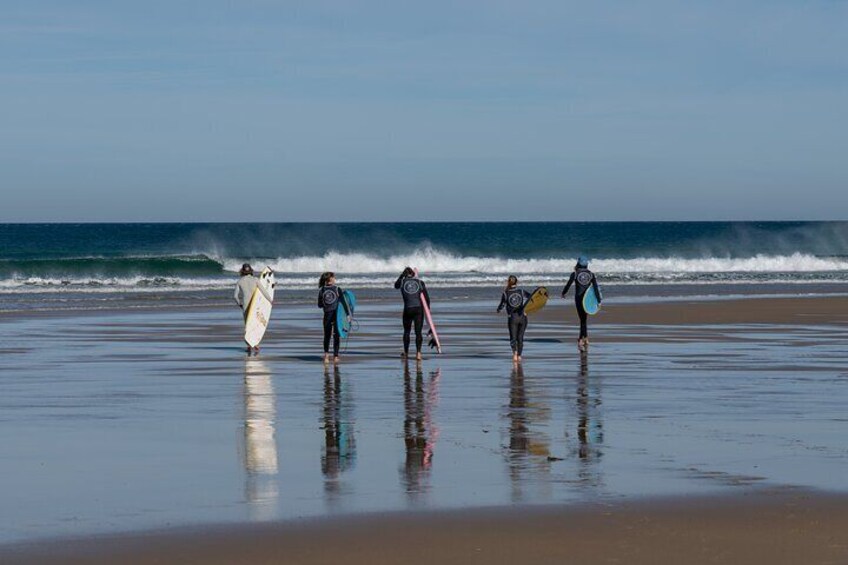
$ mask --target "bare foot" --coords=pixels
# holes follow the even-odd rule
[[[258,354],[260,350],[259,346],[254,346],[253,348],[253,352],[256,354]]]
[[[408,353],[406,352],[402,352],[400,356],[401,356],[402,359],[407,359],[408,357]]]
[[[422,361],[422,356],[421,352],[417,352],[416,356],[416,360],[418,361]]]
[[[329,353],[325,353],[323,359],[323,360],[325,364],[329,363],[330,359]]]
[[[335,356],[333,361],[335,365],[340,363],[340,358],[337,356]]]

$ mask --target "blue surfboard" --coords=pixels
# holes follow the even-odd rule
[[[594,315],[598,313],[601,306],[599,297],[595,291],[594,286],[590,286],[585,293],[582,301],[583,307],[587,314]]]
[[[339,330],[339,333],[342,338],[347,338],[351,328],[351,321],[348,320],[344,307],[340,301],[337,307],[337,326]],[[350,309],[351,319],[352,319],[355,310],[356,302],[355,295],[351,292],[346,290],[343,291],[343,295]]]

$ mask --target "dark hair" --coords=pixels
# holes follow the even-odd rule
[[[249,263],[244,263],[241,268],[239,273],[241,277],[242,276],[253,275],[254,273],[253,269]]]
[[[328,271],[329,272],[325,272],[320,276],[319,283],[319,288],[323,288],[331,278],[332,278],[336,275],[332,272]]]
[[[408,266],[404,269],[403,273],[403,277],[411,277],[415,276],[415,270]]]
[[[511,275],[508,277],[506,289],[507,288],[508,289],[513,287],[517,285],[518,281],[517,277],[515,275]]]

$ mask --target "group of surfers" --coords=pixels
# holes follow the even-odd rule
[[[430,297],[425,283],[411,267],[406,267],[395,282],[394,288],[400,291],[403,301],[402,325],[403,329],[403,358],[408,358],[413,327],[415,334],[416,360],[422,360],[424,305],[430,307]],[[327,271],[320,276],[317,306],[323,310],[323,340],[324,362],[329,364],[331,340],[333,361],[338,364],[341,338],[337,312],[340,304],[349,321],[353,314],[344,292],[336,283],[335,273]],[[496,312],[506,311],[511,351],[515,362],[521,362],[524,346],[524,336],[528,321],[525,311],[532,294],[518,286],[518,277],[509,275]],[[587,313],[583,305],[583,299],[587,291],[592,287],[600,303],[601,298],[596,277],[588,268],[589,260],[584,256],[580,256],[561,294],[563,299],[574,285],[575,304],[580,324],[578,347],[583,352],[588,346]],[[257,284],[257,279],[250,264],[246,263],[241,268],[234,295],[235,300],[245,315],[250,299]],[[258,352],[259,347],[248,347],[248,352]],[[435,345],[431,338],[430,346]]]

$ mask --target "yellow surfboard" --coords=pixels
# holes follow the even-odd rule
[[[524,309],[525,314],[531,314],[543,308],[549,299],[547,287],[539,287],[534,290]]]

